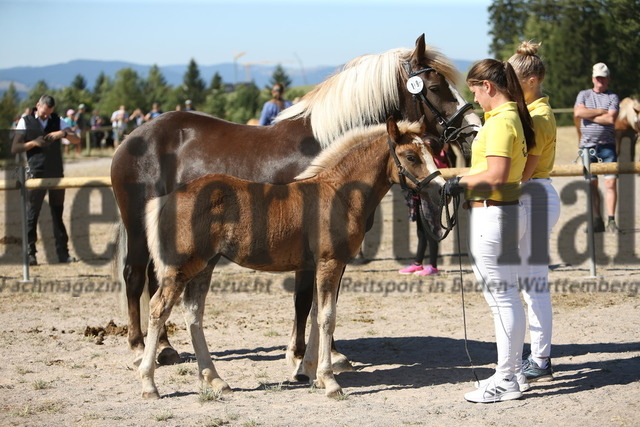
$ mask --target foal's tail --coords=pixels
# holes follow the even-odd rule
[[[146,233],[147,243],[152,261],[153,261],[156,273],[159,280],[164,276],[168,266],[163,262],[163,258],[161,255],[162,249],[161,240],[162,240],[160,223],[162,211],[170,196],[170,194],[150,199],[147,203],[145,215]]]

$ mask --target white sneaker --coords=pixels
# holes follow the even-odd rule
[[[509,400],[517,399],[522,396],[518,383],[514,376],[510,379],[506,378],[500,378],[495,375],[488,379],[480,382],[479,386],[476,390],[466,393],[464,396],[467,401],[479,403],[490,403]]]
[[[519,386],[520,392],[525,392],[529,390],[531,386],[523,372],[516,372],[516,380]],[[477,389],[484,386],[493,378],[490,377],[483,380],[475,381],[474,385]]]

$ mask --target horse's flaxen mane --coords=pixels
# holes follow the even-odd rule
[[[349,130],[315,158],[309,167],[295,178],[296,181],[313,177],[337,164],[345,155],[349,150],[364,141],[370,141],[386,135],[387,129],[385,124],[378,124],[365,127],[360,127]],[[405,133],[409,132],[416,133],[420,133],[420,123],[416,122],[400,121],[396,123],[401,133]]]
[[[404,82],[409,78],[402,64],[410,60],[413,49],[399,48],[375,55],[365,55],[355,58],[345,65],[341,72],[337,73],[318,85],[298,102],[278,115],[276,122],[299,117],[310,120],[314,135],[324,149],[329,146],[341,135],[351,129],[385,121],[390,111],[398,109],[400,96],[398,92],[399,82]],[[455,84],[457,79],[457,71],[451,62],[434,48],[426,45],[425,54],[428,64],[446,78],[451,84]]]

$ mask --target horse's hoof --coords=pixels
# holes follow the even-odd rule
[[[157,357],[157,361],[158,365],[171,365],[175,364],[180,363],[181,360],[179,354],[176,350],[171,347],[164,347],[159,353]]]
[[[159,393],[156,391],[154,392],[144,392],[142,393],[142,397],[146,399],[159,399],[160,397]]]
[[[344,396],[344,391],[343,393],[341,386],[337,386],[333,388],[327,388],[325,391],[325,395],[330,398],[337,398],[343,396]]]
[[[309,376],[305,374],[299,373],[294,376],[294,380],[297,382],[305,383],[309,383],[310,382],[310,378]]]
[[[345,355],[339,354],[337,358],[332,355],[332,369],[335,374],[342,372],[350,372],[355,370],[351,363]]]
[[[222,394],[228,394],[233,392],[233,391],[229,385],[223,380],[219,378],[214,378],[210,383],[210,385],[213,390]]]

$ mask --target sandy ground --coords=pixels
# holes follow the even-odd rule
[[[551,252],[554,317],[553,361],[556,372],[554,381],[536,385],[519,400],[488,405],[467,403],[462,396],[473,387],[474,371],[481,379],[491,375],[496,358],[493,325],[487,304],[475,287],[466,255],[459,270],[457,253],[466,253],[463,219],[460,252],[453,233],[441,246],[441,276],[425,279],[397,275],[397,269],[409,262],[416,241],[403,204],[390,193],[381,203],[379,247],[368,241],[366,251],[372,262],[347,268],[338,306],[337,345],[352,361],[357,371],[336,375],[347,396],[339,399],[325,398],[323,390],[288,381],[291,373],[283,357],[293,315],[290,274],[258,273],[227,264],[216,270],[205,314],[205,332],[218,371],[236,392],[220,397],[201,392],[193,352],[179,307],[174,310],[172,341],[184,359],[179,365],[159,367],[155,378],[163,399],[150,401],[140,398],[140,383],[121,327],[127,323],[116,287],[111,282],[110,243],[113,239],[113,201],[109,190],[67,190],[65,217],[73,240],[72,251],[82,261],[69,265],[51,264],[46,256],[51,233],[44,218],[44,240],[38,256],[42,265],[29,269],[33,284],[20,283],[24,273],[19,261],[19,200],[14,192],[2,192],[3,262],[0,266],[0,346],[3,350],[0,380],[0,425],[111,425],[232,426],[281,425],[585,425],[638,425],[640,386],[639,298],[640,268],[635,240],[640,228],[639,204],[635,197],[639,177],[627,176],[621,186],[619,224],[625,233],[596,235],[597,264],[592,266],[586,253],[584,226],[586,199],[580,176],[553,180],[563,199],[562,215],[552,238]],[[109,158],[67,163],[66,176],[108,176]],[[559,129],[558,164],[572,163],[576,157],[574,129]],[[465,283],[464,307],[460,290],[460,282]],[[473,362],[468,361],[465,345]]]

